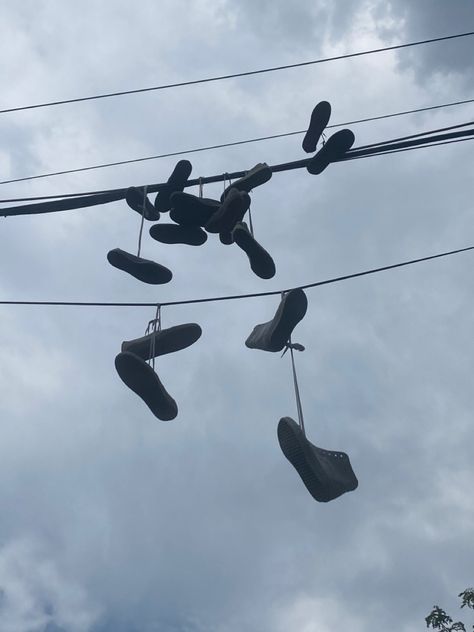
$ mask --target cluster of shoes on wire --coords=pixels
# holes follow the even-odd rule
[[[145,189],[131,188],[127,191],[126,200],[130,207],[142,215],[142,219],[157,221],[162,213],[169,212],[174,223],[157,223],[150,228],[150,235],[157,241],[168,244],[183,244],[198,246],[206,242],[208,233],[218,234],[221,242],[227,245],[235,243],[247,254],[252,271],[261,278],[268,279],[275,275],[275,265],[270,255],[256,240],[244,221],[244,217],[250,206],[250,193],[253,188],[268,181],[273,173],[266,163],[260,163],[224,190],[220,200],[216,200],[183,193],[191,172],[191,164],[184,160],[178,162],[166,185],[158,192],[154,205],[149,201]],[[115,366],[122,381],[143,400],[158,419],[165,421],[174,419],[178,412],[177,404],[162,384],[155,370],[155,358],[187,348],[196,342],[202,334],[201,327],[195,323],[186,323],[165,329],[161,329],[161,315],[159,307],[156,318],[150,322],[144,336],[123,342],[121,351],[115,359]],[[357,488],[358,483],[347,454],[318,448],[307,439],[303,421],[298,389],[295,382],[295,390],[297,394],[298,423],[289,417],[283,417],[278,424],[278,439],[284,455],[294,466],[312,497],[321,502],[327,502]],[[291,343],[292,332],[307,312],[307,298],[302,289],[294,289],[283,294],[278,309],[270,321],[255,326],[245,343],[248,348],[276,353],[290,349],[293,363],[293,350],[305,350],[301,345]],[[320,174],[332,162],[342,159],[355,141],[354,135],[348,128],[335,132],[316,153],[319,140],[330,118],[331,108],[329,102],[324,101],[317,104],[312,113],[309,126],[302,144],[304,151],[316,154],[308,160],[306,167],[310,174]],[[140,257],[140,244],[138,257],[117,248],[108,253],[108,260],[115,267],[146,283],[161,284],[171,281],[172,272],[158,263]]]

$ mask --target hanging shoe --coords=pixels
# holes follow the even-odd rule
[[[152,238],[162,243],[169,244],[185,244],[195,246],[199,246],[205,243],[208,238],[207,233],[198,226],[186,226],[175,224],[164,224],[156,224],[150,227],[149,233]]]
[[[313,153],[316,149],[319,138],[326,127],[329,121],[331,113],[331,107],[328,101],[320,101],[315,107],[312,112],[308,129],[302,142],[302,148],[307,153]]]
[[[234,241],[232,236],[232,232],[225,231],[221,231],[219,234],[219,238],[222,244],[226,245],[230,245],[235,242]]]
[[[147,364],[143,359],[129,352],[120,352],[115,359],[115,367],[122,381],[144,401],[155,416],[161,420],[166,421],[174,419],[177,415],[178,411],[177,405],[175,401],[166,390],[152,367]]]
[[[229,232],[233,230],[237,223],[242,221],[250,205],[250,197],[248,193],[244,191],[240,191],[235,188],[231,188],[228,194],[217,211],[213,214],[205,225],[205,229],[210,233]]]
[[[165,284],[172,280],[172,272],[167,268],[153,261],[142,258],[131,254],[123,250],[117,248],[108,252],[107,259],[112,266],[128,273],[139,280],[149,284]]]
[[[160,212],[166,212],[170,210],[171,206],[170,196],[175,192],[182,192],[192,170],[192,164],[187,160],[180,160],[176,165],[167,183],[158,193],[155,199],[155,208]]]
[[[275,265],[273,260],[269,253],[256,241],[249,231],[245,222],[241,222],[237,224],[232,232],[232,237],[235,243],[247,254],[252,271],[261,278],[266,279],[270,279],[275,275],[276,271]]]
[[[346,453],[326,450],[313,445],[305,436],[300,426],[292,419],[288,417],[283,417],[278,424],[278,440],[284,455],[296,469],[308,491],[318,502],[328,502],[347,492],[355,490],[358,486],[358,482],[351,465],[349,458]]]
[[[244,191],[248,193],[254,188],[267,182],[272,176],[272,172],[267,163],[258,163],[241,178],[234,182],[226,188],[221,196],[221,201],[223,201],[233,187],[241,191]]]
[[[342,158],[355,142],[355,137],[352,131],[348,129],[343,129],[332,135],[323,146],[315,155],[312,159],[309,159],[306,169],[310,174],[315,175],[321,174],[331,162],[334,162]]]
[[[307,299],[305,293],[300,289],[294,289],[286,293],[281,300],[280,304],[276,313],[272,320],[266,323],[256,325],[252,332],[244,344],[249,348],[253,348],[273,352],[277,352],[282,350],[288,342],[295,327],[302,319],[306,313],[307,309]]]
[[[141,215],[143,214],[143,205],[145,201],[145,208],[144,215],[145,219],[152,221],[158,221],[160,217],[160,214],[149,200],[147,196],[145,196],[143,188],[129,187],[127,190],[125,199],[129,207],[136,211]]]
[[[205,226],[208,221],[215,212],[220,208],[221,204],[219,201],[208,198],[201,198],[194,195],[181,192],[177,192],[171,195],[171,207],[170,218],[177,223],[184,226]]]
[[[121,348],[121,352],[129,352],[145,360],[149,360],[155,357],[175,352],[187,348],[196,342],[200,337],[202,333],[201,327],[195,323],[187,323],[156,331],[142,337],[132,340],[123,342]]]

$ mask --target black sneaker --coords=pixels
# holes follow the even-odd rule
[[[205,226],[213,214],[220,208],[221,204],[219,201],[208,198],[201,198],[194,195],[181,192],[177,192],[171,195],[171,207],[170,218],[177,223],[184,226]]]
[[[205,225],[205,229],[210,233],[231,232],[239,221],[241,222],[250,205],[250,197],[248,193],[244,191],[240,191],[232,187],[218,210],[213,214]]]
[[[355,142],[355,137],[352,131],[348,129],[344,129],[337,132],[330,137],[321,149],[317,152],[313,158],[309,160],[306,168],[310,174],[315,175],[321,174],[331,162],[334,162],[342,158]]]
[[[162,243],[169,244],[185,244],[195,246],[203,245],[208,239],[207,233],[198,226],[186,226],[175,224],[164,224],[156,224],[150,227],[149,233],[152,238]]]
[[[128,206],[137,212],[141,215],[143,214],[143,209],[144,197],[145,199],[145,210],[144,215],[145,219],[152,221],[156,221],[160,219],[160,214],[149,200],[147,196],[144,196],[144,188],[129,187],[126,193],[126,197],[125,198]]]
[[[294,289],[285,294],[281,301],[276,313],[272,320],[266,323],[256,325],[252,332],[244,344],[249,348],[253,348],[273,352],[277,352],[282,350],[288,342],[295,327],[302,319],[306,313],[307,309],[307,299],[305,293],[300,289]]]
[[[232,236],[232,232],[225,231],[221,231],[219,234],[219,238],[222,244],[226,245],[230,245],[235,242],[234,241]]]
[[[313,445],[305,436],[301,428],[294,420],[288,417],[283,417],[278,424],[278,440],[284,455],[296,469],[306,487],[315,500],[322,502],[328,502],[347,492],[355,490],[358,486],[358,482],[351,465],[349,458],[346,453],[326,450]]]
[[[273,260],[269,253],[256,241],[249,231],[244,221],[237,224],[232,232],[232,237],[235,243],[247,254],[252,271],[261,278],[266,279],[270,279],[275,275],[276,271],[275,265]]]
[[[123,342],[121,348],[121,352],[130,352],[144,360],[150,360],[151,358],[175,352],[187,348],[196,342],[200,337],[202,333],[201,327],[195,323],[186,323],[151,333],[142,337],[128,341]]]
[[[177,415],[178,411],[177,405],[175,401],[166,390],[153,369],[141,358],[129,352],[120,352],[115,359],[115,367],[122,381],[144,401],[155,416],[161,420],[166,421],[174,419]]]
[[[170,210],[171,206],[170,196],[175,192],[182,192],[192,170],[192,164],[187,160],[180,160],[176,165],[167,183],[158,193],[155,199],[155,208],[160,212],[166,212]]]
[[[254,188],[267,182],[272,176],[272,172],[267,163],[258,163],[241,178],[234,182],[226,188],[221,196],[221,201],[223,201],[233,187],[241,191],[244,191],[248,193]]]
[[[316,149],[318,141],[329,121],[331,113],[331,107],[328,101],[320,101],[315,107],[312,112],[308,129],[302,142],[302,148],[307,153],[313,153]]]
[[[172,280],[172,272],[167,268],[153,261],[136,256],[117,248],[108,252],[107,259],[112,266],[128,273],[139,280],[149,284],[165,284]]]

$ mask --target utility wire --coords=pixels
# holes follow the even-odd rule
[[[419,263],[474,250],[474,246],[466,247],[433,255],[401,262],[394,264],[362,271],[294,287],[283,290],[278,290],[265,292],[209,297],[176,301],[160,302],[92,302],[66,301],[14,301],[0,300],[0,305],[58,306],[91,307],[160,307],[195,304],[233,300],[247,299],[261,297],[280,295],[293,289],[309,289],[378,273]]]
[[[1,114],[48,107],[108,98],[168,89],[180,87],[213,82],[236,78],[249,76],[318,64],[388,51],[397,50],[432,43],[462,38],[474,35],[474,31],[452,35],[378,48],[346,54],[302,62],[237,73],[223,75],[188,81],[172,83],[149,87],[101,94],[77,98],[53,101],[36,104],[8,108],[0,110]]]
[[[8,184],[76,173],[84,172],[118,166],[184,155],[229,147],[304,134],[306,130],[301,130],[259,137],[238,141],[224,143],[161,154],[138,158],[86,166],[78,168],[40,174],[7,180],[0,181],[0,185]],[[474,99],[453,102],[398,112],[355,120],[336,124],[328,125],[325,129],[329,129],[396,117],[438,109],[461,105],[474,102]],[[25,201],[29,201],[35,199],[52,199],[56,197],[67,197],[65,196],[41,196],[43,197],[0,200],[0,202]],[[88,194],[95,194],[99,193],[98,191],[88,192]]]
[[[125,198],[127,187],[103,192],[98,194],[55,200],[47,202],[36,203],[0,208],[0,215],[7,216],[55,212],[99,205],[119,200]],[[474,136],[474,128],[459,131],[421,137],[420,133],[401,141],[394,139],[362,148],[356,148],[350,151],[341,159],[335,162],[342,162],[356,158],[390,152],[397,150],[436,143],[440,144],[444,141]],[[234,180],[244,176],[247,171],[238,171],[233,173],[204,177],[193,180],[188,180],[185,187],[221,182],[230,178]],[[273,173],[293,170],[305,167],[311,159],[304,159],[270,166]],[[165,184],[161,183],[147,185],[148,193],[158,192]]]

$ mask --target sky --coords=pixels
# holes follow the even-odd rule
[[[163,308],[163,327],[194,321],[202,326],[202,338],[193,347],[157,360],[158,375],[179,406],[177,419],[161,423],[119,379],[113,364],[122,342],[142,335],[154,309],[0,306],[0,629],[4,632],[307,632],[374,632],[395,626],[401,632],[424,629],[424,618],[435,603],[460,619],[456,594],[474,582],[472,471],[473,424],[472,253],[465,254],[307,291],[309,310],[292,337],[307,348],[296,359],[308,439],[323,448],[347,451],[360,484],[357,490],[325,505],[314,501],[279,448],[276,431],[280,417],[296,415],[289,357],[247,349],[243,343],[256,324],[270,320],[279,304],[278,297]],[[472,142],[332,165],[318,177],[301,170],[278,174],[251,194],[255,236],[274,257],[278,274],[266,281],[253,276],[244,253],[211,237],[203,248],[159,245],[144,230],[143,255],[173,270],[173,282],[156,287],[143,284],[107,264],[106,253],[116,247],[135,253],[141,218],[123,202],[41,216],[8,217],[1,220],[0,300],[139,301],[153,302],[280,289],[472,245]],[[421,2],[268,0],[170,0],[114,3],[4,0],[0,5],[1,108],[233,73],[474,30],[474,6],[463,0]],[[240,79],[0,115],[0,180],[305,129],[314,105],[322,99],[332,103],[332,123],[472,98],[472,37]],[[66,193],[166,181],[175,163],[172,158],[2,186],[0,199]],[[300,135],[192,155],[193,178],[303,158]],[[472,104],[352,126],[359,145],[472,120]],[[222,183],[204,187],[205,197],[220,197]]]

